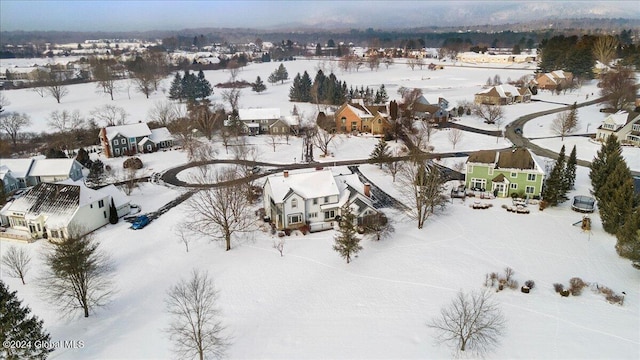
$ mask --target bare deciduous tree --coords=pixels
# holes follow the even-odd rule
[[[24,113],[11,112],[4,115],[0,117],[0,130],[1,130],[7,133],[11,140],[14,148],[17,146],[18,135],[21,129],[32,124],[29,116]]]
[[[399,173],[405,164],[404,161],[397,160],[386,163],[386,165],[389,172],[392,176],[392,181],[395,182],[397,174]],[[393,155],[396,156],[398,155]]]
[[[224,117],[224,111],[221,105],[215,104],[211,105],[208,101],[203,101],[203,102],[189,106],[189,118],[196,128],[210,141],[213,137],[215,130],[219,128]]]
[[[87,234],[80,227],[69,227],[65,238],[59,241],[49,243],[44,260],[46,267],[40,279],[40,283],[43,294],[54,304],[67,314],[71,310],[82,309],[84,317],[88,317],[91,311],[95,308],[106,304],[113,291],[113,287],[111,279],[112,269],[111,261],[106,254],[99,249],[99,243],[94,239],[92,234]]]
[[[214,174],[193,174],[192,182],[199,184],[224,184],[201,190],[193,195],[187,202],[187,210],[188,216],[185,221],[186,226],[192,231],[217,240],[225,241],[226,251],[230,251],[232,241],[236,234],[250,232],[255,226],[255,221],[251,217],[250,204],[244,188],[238,181],[238,175],[234,169],[228,168]]]
[[[49,127],[59,132],[63,133],[84,128],[85,123],[85,119],[81,116],[78,110],[71,111],[67,110],[55,110],[49,114],[49,118],[47,122]]]
[[[222,334],[225,329],[220,318],[220,311],[217,304],[218,298],[218,292],[206,271],[193,270],[191,277],[187,280],[181,280],[168,290],[166,302],[167,312],[173,317],[167,332],[174,345],[174,350],[178,357],[188,359],[197,358],[201,360],[212,358],[222,358],[230,341]]]
[[[92,70],[94,79],[97,80],[97,85],[98,89],[101,89],[103,93],[110,95],[111,100],[114,100],[114,95],[119,89],[117,85],[117,78],[112,66],[114,62],[113,60],[99,60],[94,58],[89,60],[92,66]]]
[[[174,228],[174,232],[180,242],[184,244],[186,249],[186,252],[189,252],[189,246],[191,239],[188,228],[183,224],[181,223]]]
[[[276,152],[276,147],[280,142],[280,136],[275,134],[269,134],[266,140],[266,143],[272,146],[274,152]]]
[[[558,114],[553,120],[551,124],[551,131],[557,135],[561,136],[561,140],[563,141],[564,137],[574,132],[578,129],[578,124],[577,117],[572,115],[572,111],[566,111]]]
[[[239,109],[239,102],[241,94],[241,89],[239,88],[230,88],[232,89],[227,89],[222,91],[221,94],[224,101],[228,102],[233,114],[237,114]]]
[[[389,221],[385,214],[381,212],[376,213],[371,215],[367,215],[363,217],[362,225],[366,232],[374,234],[377,241],[390,236],[395,230],[391,223]]]
[[[409,216],[417,221],[417,225],[419,229],[423,228],[424,224],[430,215],[433,214],[438,206],[443,207],[446,203],[446,199],[443,194],[445,180],[440,171],[433,165],[420,160],[414,163],[405,165],[399,173],[399,182],[402,189],[405,202],[409,207]]]
[[[110,104],[106,104],[95,108],[89,113],[97,120],[101,122],[106,126],[112,126],[123,125],[127,123],[127,117],[128,115],[124,108],[114,105]]]
[[[454,150],[456,146],[459,142],[460,142],[463,137],[464,133],[463,135],[463,131],[457,128],[449,128],[448,138],[451,143],[453,147]]]
[[[125,168],[124,171],[124,191],[127,196],[131,195],[131,194],[136,187],[137,186],[136,177],[137,173],[137,169],[132,166],[131,167]]]
[[[497,105],[479,104],[475,104],[472,109],[472,113],[476,116],[484,120],[485,123],[490,124],[495,124],[498,128],[504,119],[504,112],[501,106]]]
[[[417,59],[414,57],[408,57],[406,61],[407,66],[413,71],[415,68],[417,64]]]
[[[31,258],[26,249],[22,247],[11,246],[7,251],[2,258],[2,263],[8,271],[8,275],[12,277],[20,278],[23,284],[25,284],[25,277],[29,269],[29,265]]]
[[[273,247],[280,253],[281,257],[283,257],[283,254],[285,242],[285,238],[284,237],[280,237],[276,239],[275,239],[273,243]]]
[[[437,333],[437,340],[448,343],[457,350],[463,352],[468,351],[480,355],[484,354],[499,344],[500,337],[503,335],[506,321],[499,307],[493,300],[489,291],[481,291],[468,294],[459,292],[449,306],[442,309],[440,315],[428,323],[428,327],[435,329]]]
[[[4,92],[0,92],[0,114],[6,110],[6,107],[10,105],[11,103],[5,95]]]
[[[319,148],[322,152],[324,156],[328,156],[330,154],[329,147],[331,143],[336,137],[336,133],[332,133],[321,128],[317,128],[314,133],[313,140],[315,146]]]
[[[148,117],[150,120],[155,122],[159,125],[165,127],[167,126],[177,119],[178,119],[181,114],[181,105],[168,101],[164,100],[160,100],[155,102],[153,106],[148,112]]]
[[[60,103],[62,98],[67,95],[68,95],[69,91],[66,85],[64,85],[62,81],[57,79],[56,77],[52,77],[53,80],[49,81],[46,87],[46,91],[55,99],[56,99],[57,103]]]
[[[374,55],[372,55],[368,57],[367,62],[368,67],[373,71],[378,69],[380,65],[380,58]]]
[[[629,67],[618,66],[614,69],[603,74],[598,85],[600,89],[600,95],[607,98],[605,103],[610,107],[616,111],[623,110],[630,106],[634,103],[638,87],[634,70]]]
[[[607,66],[614,60],[617,55],[618,40],[614,36],[610,35],[603,35],[597,37],[593,44],[593,51],[594,57],[604,65]]]

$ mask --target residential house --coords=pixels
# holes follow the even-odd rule
[[[449,103],[446,99],[440,96],[435,96],[429,100],[423,95],[421,95],[414,103],[412,108],[414,116],[417,119],[423,120],[435,123],[447,122],[449,118],[449,110],[448,112]]]
[[[2,194],[5,196],[20,188],[20,184],[18,180],[13,176],[10,169],[5,165],[0,165],[0,179],[2,186]]]
[[[43,158],[39,159],[29,158],[24,159],[0,159],[1,166],[6,167],[10,170],[11,176],[17,180],[20,188],[23,188],[36,185],[42,182],[56,182],[71,179],[75,181],[84,177],[88,170],[74,159],[47,159]]]
[[[333,223],[341,213],[342,207],[348,203],[359,222],[368,215],[377,213],[372,203],[369,184],[361,184],[356,174],[334,175],[330,168],[312,171],[290,172],[286,170],[280,174],[275,174],[268,177],[263,187],[263,200],[267,215],[277,229],[289,229],[309,225],[311,231],[315,231],[333,228]]]
[[[291,115],[289,116],[284,116],[272,123],[269,127],[269,134],[274,135],[285,135],[298,132],[300,120],[298,115]]]
[[[635,112],[618,111],[617,113],[607,116],[598,128],[596,132],[596,139],[604,142],[609,136],[613,135],[623,144],[628,144],[636,146],[640,146],[640,114]]]
[[[390,126],[389,121],[389,113],[386,105],[365,105],[361,102],[344,103],[334,114],[336,132],[342,133],[353,132],[358,132],[369,133],[375,135],[383,135]]]
[[[496,197],[505,197],[514,194],[532,197],[540,197],[545,173],[539,162],[529,150],[524,148],[514,148],[516,149],[498,151],[492,150],[482,150],[470,154],[466,164],[465,179],[466,188],[482,191],[492,192]]]
[[[531,99],[531,92],[528,87],[519,87],[521,88],[506,84],[491,87],[483,90],[475,94],[474,101],[476,104],[497,105],[508,105],[514,103],[518,103],[529,102]]]
[[[82,181],[75,182],[70,179],[59,183],[41,183],[26,191],[24,195],[7,204],[0,212],[0,217],[3,226],[8,227],[5,231],[0,233],[0,238],[7,238],[15,240],[31,241],[41,238],[47,238],[54,241],[68,237],[71,230],[76,229],[85,233],[91,232],[109,223],[109,208],[112,197],[117,208],[123,209],[123,214],[128,205],[128,201],[124,195],[112,196],[113,189],[105,191],[89,189]]]
[[[281,119],[280,108],[253,108],[249,109],[238,109],[238,117],[245,127],[244,131],[250,135],[266,134],[270,134],[270,126],[272,125]]]
[[[110,157],[116,157],[156,151],[160,149],[171,147],[173,146],[173,138],[167,128],[161,128],[150,130],[147,124],[142,122],[138,123],[106,127],[100,130],[99,136],[105,156]]]
[[[557,70],[552,72],[543,74],[537,76],[535,80],[538,85],[538,89],[553,90],[562,89],[566,89],[570,87],[573,81],[573,73],[561,70]]]

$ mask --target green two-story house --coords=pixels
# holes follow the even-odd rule
[[[503,151],[489,150],[483,150],[471,153],[467,161],[465,175],[465,184],[468,189],[491,192],[498,197],[506,197],[515,194],[522,196],[537,197],[541,195],[543,182],[545,174],[543,169],[529,150],[524,148],[517,148]]]

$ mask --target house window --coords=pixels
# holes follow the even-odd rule
[[[335,210],[331,210],[329,211],[325,211],[324,216],[325,220],[330,219],[334,219],[335,217]]]
[[[535,181],[536,179],[536,174],[528,174],[527,176],[527,180],[530,181]]]
[[[275,132],[273,133],[278,133],[278,127],[274,127],[273,131]]]
[[[93,208],[93,204],[90,204],[90,208]]]
[[[341,120],[342,124],[346,124],[346,117],[342,117]]]
[[[352,122],[351,125],[351,131],[356,131],[357,129],[357,122]]]
[[[151,145],[147,145],[147,149],[148,151],[152,151],[152,146]]]
[[[494,171],[494,168],[493,167],[489,167],[488,170],[488,175],[493,175]]]
[[[106,220],[107,216],[106,211],[103,211],[103,215]]]
[[[300,214],[295,214],[297,215],[289,215],[288,220],[289,218],[289,224],[293,224],[302,222],[302,219]]]
[[[525,192],[528,194],[534,194],[535,190],[536,189],[532,186],[526,186]]]
[[[515,172],[511,172],[510,175],[511,178],[515,178],[517,177],[517,173]]]
[[[136,142],[135,137],[131,137],[130,139],[129,137],[129,143],[131,144],[135,144]]]
[[[100,208],[104,207],[104,200],[100,200],[98,203],[99,207]]]
[[[119,155],[120,153],[120,151],[117,147],[115,150],[115,155]]]
[[[317,205],[318,204],[318,200],[319,199],[315,198],[313,200],[313,205]]]
[[[518,188],[518,184],[514,183],[510,183],[510,184],[509,188],[512,189],[516,189]]]
[[[472,178],[470,182],[470,187],[473,189],[486,189],[486,179]]]
[[[381,124],[382,122],[382,120],[380,119],[378,119],[378,124]]]
[[[41,231],[41,227],[39,223],[37,225],[37,231],[40,232]]]
[[[472,173],[474,170],[474,169],[473,165],[467,165],[467,171],[468,173]]]
[[[113,140],[114,145],[119,145],[119,141],[120,140],[117,139]]]
[[[318,217],[318,213],[316,212],[312,212],[314,213],[308,213],[308,218],[316,218]]]
[[[324,197],[324,203],[328,203],[329,201],[329,197]]]
[[[292,199],[291,202],[291,207],[293,208],[297,208],[297,199]]]

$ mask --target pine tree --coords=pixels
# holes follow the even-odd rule
[[[173,100],[177,100],[181,101],[184,97],[182,86],[182,78],[179,72],[176,72],[175,76],[171,84],[171,86],[169,92],[169,98]]]
[[[593,192],[597,195],[602,184],[606,181],[608,176],[613,170],[613,169],[618,162],[623,161],[621,147],[615,136],[609,136],[604,144],[602,144],[601,148],[597,153],[590,167],[590,174],[589,174],[592,184]]]
[[[277,73],[277,69],[269,75],[268,80],[269,83],[274,84],[278,82],[279,81]]]
[[[198,73],[196,83],[195,81],[196,93],[196,98],[204,99],[213,94],[213,90],[211,85],[209,81],[205,77],[204,73],[201,69]]]
[[[310,102],[312,101],[311,90],[312,86],[312,82],[310,78],[310,76],[307,71],[305,71],[302,76],[302,77],[300,81],[300,101],[303,102]]]
[[[543,200],[550,206],[557,206],[563,197],[563,180],[565,163],[564,154],[564,146],[563,146],[556,162],[549,176],[546,180],[544,188],[542,194]]]
[[[634,212],[629,217],[625,222],[625,223],[616,234],[617,240],[616,249],[619,255],[636,261],[640,260],[640,208],[636,208]]]
[[[289,101],[293,101],[297,102],[301,101],[301,78],[300,73],[297,73],[293,80],[292,86],[290,88],[289,97]]]
[[[197,77],[191,73],[187,70],[184,75],[181,82],[182,86],[182,92],[183,98],[191,102],[195,101],[198,95],[197,90]]]
[[[616,234],[619,230],[629,218],[633,210],[635,196],[634,191],[633,179],[626,162],[622,161],[618,162],[612,172],[608,174],[606,180],[595,195],[598,201],[598,205],[603,227],[605,231],[611,234]]]
[[[359,243],[360,241],[356,234],[355,222],[356,216],[351,211],[349,204],[345,204],[342,208],[342,212],[339,224],[338,233],[335,238],[335,244],[333,247],[349,264],[351,260],[351,256],[357,254],[362,248]]]
[[[252,85],[252,91],[253,91],[259,94],[260,93],[266,90],[266,86],[259,76],[257,76],[256,80]]]
[[[566,162],[565,147],[563,144],[559,153],[558,158],[556,162],[556,166],[558,166],[559,177],[560,181],[558,189],[558,202],[563,202],[567,199],[566,195],[569,189],[568,186],[568,182],[565,177],[566,171]]]
[[[566,164],[563,177],[564,191],[565,194],[574,188],[575,181],[576,177],[577,155],[576,150],[576,146],[574,145]]]
[[[377,92],[376,93],[375,103],[378,104],[386,104],[389,99],[388,95],[385,88],[384,84],[381,84],[381,85]]]
[[[289,79],[289,76],[287,71],[283,64],[280,64],[280,65],[277,70],[277,79],[283,83],[284,81]]]
[[[384,138],[380,138],[379,142],[378,142],[370,155],[370,159],[377,163],[381,169],[383,162],[391,157],[389,147]]]
[[[3,346],[0,350],[0,358],[7,359],[46,359],[47,355],[55,349],[42,346],[36,346],[36,342],[45,343],[50,341],[50,335],[43,329],[43,321],[34,316],[29,315],[31,311],[28,306],[23,307],[21,303],[18,299],[15,291],[11,292],[9,290],[1,280],[0,283],[0,320],[0,339],[2,343],[15,341],[29,345],[25,347],[17,347]]]
[[[115,224],[117,223],[119,218],[118,217],[117,211],[113,198],[111,198],[111,202],[109,210],[110,212],[109,216],[109,220],[110,224]]]

